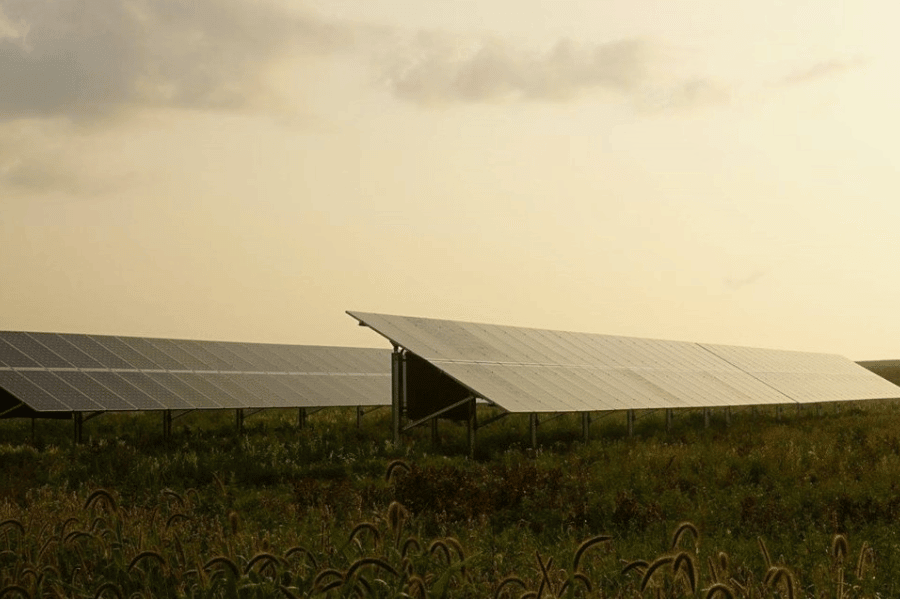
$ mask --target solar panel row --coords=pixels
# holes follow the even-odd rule
[[[511,412],[551,412],[706,407],[820,402],[900,397],[900,388],[842,356],[601,335],[356,312],[347,313],[385,337],[426,360],[478,396],[492,401]]]
[[[390,396],[390,351],[377,349],[239,343],[90,335],[23,332],[0,332],[0,387],[39,412],[238,408],[349,406],[380,406],[388,403]]]

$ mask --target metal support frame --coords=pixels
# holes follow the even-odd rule
[[[537,428],[539,424],[537,413],[530,413],[529,418],[530,440],[532,449],[537,449]]]
[[[307,421],[307,409],[302,407],[298,409],[298,428],[302,429],[306,427]]]
[[[361,427],[362,418],[364,414],[363,407],[361,406],[357,406],[356,409],[356,426],[358,430],[362,428]]]
[[[494,416],[487,419],[479,424],[479,429],[486,426],[497,421],[506,417],[514,413],[504,412]]]
[[[726,427],[731,425],[732,415],[731,407],[727,405],[724,409],[724,415]]]
[[[666,431],[671,432],[673,425],[673,409],[665,409],[665,415]]]
[[[75,411],[73,413],[74,435],[74,444],[78,445],[82,444],[83,422],[83,413]]]
[[[590,432],[591,416],[590,412],[581,412],[582,420],[582,434],[584,443],[587,444],[590,440]]]
[[[22,402],[20,400],[19,403],[12,407],[4,411],[0,412],[0,418],[1,418],[7,414],[12,412],[19,408],[27,406]]]
[[[823,413],[822,404],[820,403],[816,403],[816,412],[817,416],[821,417]]]
[[[244,425],[244,409],[238,408],[235,412],[235,417],[236,429],[239,434],[243,433]]]
[[[626,412],[626,423],[628,435],[630,437],[634,436],[635,409],[628,409]]]
[[[393,443],[398,446],[401,442],[401,423],[403,404],[403,390],[404,373],[403,354],[401,348],[396,344],[394,344],[391,367],[392,367],[392,433]]]
[[[83,444],[83,427],[84,423],[104,413],[102,411],[98,411],[90,413],[86,415],[82,412],[78,411],[73,411],[74,437],[74,444]]]
[[[478,427],[477,418],[477,409],[475,396],[473,396],[470,401],[471,405],[470,406],[469,418],[467,420],[468,455],[470,459],[474,459],[475,455],[476,433]]]
[[[475,397],[470,395],[464,399],[447,406],[428,416],[417,420],[402,427],[400,432],[405,432],[421,425],[426,422],[443,414],[459,407],[469,402],[475,402]]]
[[[178,411],[170,409],[163,410],[163,433],[165,438],[169,438],[172,434],[172,425],[173,421],[186,415],[193,412],[196,409],[189,409]]]

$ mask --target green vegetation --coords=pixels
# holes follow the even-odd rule
[[[872,401],[816,411],[739,411],[728,427],[717,412],[707,430],[700,412],[680,414],[668,433],[661,413],[640,418],[630,439],[621,413],[593,422],[591,443],[583,445],[578,415],[564,416],[540,425],[538,450],[527,449],[528,421],[513,415],[479,431],[477,459],[466,460],[464,427],[441,422],[441,449],[432,449],[428,427],[414,433],[401,448],[387,441],[390,415],[386,409],[367,415],[357,430],[355,410],[318,411],[300,431],[294,411],[269,411],[247,418],[243,435],[235,434],[233,413],[193,413],[176,421],[172,438],[164,441],[159,414],[106,414],[85,424],[85,445],[72,446],[70,421],[38,421],[33,441],[30,421],[0,421],[0,597],[30,596],[105,597],[369,597],[572,597],[595,596],[897,597],[900,593],[900,487],[900,406]]]

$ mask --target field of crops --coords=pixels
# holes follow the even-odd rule
[[[465,429],[442,423],[440,449],[432,448],[429,430],[418,431],[399,449],[389,443],[389,410],[368,414],[357,430],[355,411],[334,409],[317,412],[300,431],[293,411],[268,411],[247,419],[243,435],[235,434],[233,413],[194,413],[175,422],[173,438],[163,440],[159,415],[103,415],[85,425],[85,445],[72,446],[70,421],[38,422],[33,440],[30,421],[0,421],[0,597],[372,597],[709,597],[897,597],[900,593],[900,406],[876,402],[826,407],[823,412],[736,412],[729,427],[717,413],[707,430],[701,412],[681,414],[667,433],[662,413],[638,419],[634,438],[626,435],[624,415],[615,414],[594,422],[590,444],[581,443],[580,421],[575,414],[541,424],[537,451],[527,449],[528,419],[512,416],[479,431],[476,460],[465,459]]]

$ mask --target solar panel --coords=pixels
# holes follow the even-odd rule
[[[131,410],[135,410],[135,406],[123,398],[101,384],[87,373],[79,371],[60,371],[55,374],[86,396],[93,399],[106,410],[120,411]]]
[[[47,392],[24,377],[21,373],[14,371],[0,370],[0,386],[14,396],[25,402],[33,409],[39,411],[69,411],[72,410]]]
[[[58,400],[70,410],[75,411],[97,411],[101,406],[94,402],[88,397],[78,391],[50,371],[42,370],[30,370],[20,372],[27,379],[44,390]]]
[[[134,369],[136,367],[112,352],[95,340],[86,335],[64,335],[67,341],[80,350],[98,362],[106,368],[113,369]]]
[[[126,343],[117,337],[111,336],[92,335],[90,337],[108,350],[128,363],[134,368],[145,370],[162,370],[161,366],[135,350]]]
[[[146,340],[141,338],[117,336],[117,339],[156,365],[163,369],[172,370],[186,370],[188,367],[157,348]]]
[[[70,343],[66,338],[54,333],[30,333],[33,338],[76,368],[102,368],[103,365],[86,354]]]
[[[45,368],[73,368],[73,365],[45,347],[25,332],[4,332],[3,337],[4,341]]]
[[[775,350],[703,344],[706,349],[762,382],[781,391],[799,403],[817,403],[852,399],[859,400],[898,397],[898,388],[865,368],[839,355]]]
[[[390,405],[390,350],[201,341],[93,335],[19,332],[0,332],[0,387],[7,394],[0,394],[0,414],[11,402],[20,401],[36,412],[62,412],[185,409],[300,407],[370,405]]]
[[[546,330],[348,311],[352,317],[441,370],[477,396],[494,402],[510,412],[568,412],[601,410],[705,407],[816,402],[900,397],[900,389],[847,359],[836,355],[794,352]]]
[[[0,361],[11,367],[40,367],[38,362],[30,358],[14,347],[7,343],[0,336]]]

